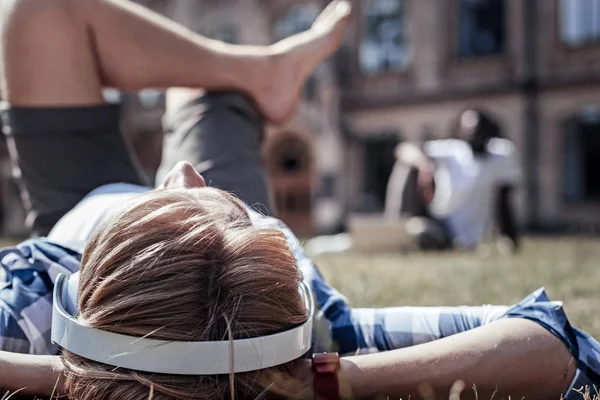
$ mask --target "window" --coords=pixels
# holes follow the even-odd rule
[[[564,153],[563,192],[565,200],[574,202],[587,201],[593,201],[600,202],[600,166],[600,112],[593,111],[571,119],[565,124],[564,133]]]
[[[311,144],[303,137],[295,133],[284,132],[279,134],[275,141],[271,146],[268,156],[271,172],[279,176],[296,176],[309,173],[313,167],[311,162],[313,162]]]
[[[286,13],[276,22],[274,29],[274,35],[276,40],[280,40],[290,36],[310,29],[319,14],[319,7],[315,4],[298,4],[288,9]],[[305,99],[311,101],[317,100],[317,83],[314,74],[309,77],[305,86],[304,95]]]
[[[368,73],[380,73],[401,70],[407,66],[409,59],[408,43],[406,34],[407,28],[405,19],[406,0],[363,0],[364,32],[360,52],[360,63],[362,70]]]
[[[506,13],[504,0],[460,0],[459,7],[458,36],[458,53],[459,57],[476,57],[500,54],[505,51],[506,31]]]
[[[337,183],[337,179],[334,175],[326,173],[321,176],[321,182],[319,190],[319,198],[334,198],[336,194]]]
[[[361,200],[361,211],[366,212],[382,212],[385,207],[385,203],[389,180],[396,163],[395,150],[399,142],[399,136],[396,134],[390,134],[384,133],[378,138],[370,138],[364,141],[364,179],[363,196]]]
[[[561,11],[561,36],[564,43],[571,46],[577,46],[592,42],[600,41],[600,0],[560,0]]]

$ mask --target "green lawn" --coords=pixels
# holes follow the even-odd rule
[[[424,306],[451,305],[511,304],[517,302],[535,289],[544,286],[553,300],[563,300],[571,323],[600,338],[600,240],[588,238],[536,238],[526,240],[521,254],[514,256],[502,256],[494,252],[473,254],[396,254],[364,255],[352,253],[325,255],[316,258],[317,263],[329,282],[347,296],[353,307],[377,307],[407,305]]]
[[[486,256],[482,252],[475,254],[395,254],[363,255],[350,252],[342,254],[318,256],[316,261],[329,282],[347,296],[353,306],[366,307],[409,305],[431,306],[450,305],[513,304],[540,286],[545,286],[551,298],[564,301],[571,322],[600,339],[600,317],[597,313],[597,306],[600,302],[600,239],[580,238],[536,238],[526,240],[522,252],[515,256],[502,256],[491,252]],[[585,396],[583,400],[591,400],[591,396]]]

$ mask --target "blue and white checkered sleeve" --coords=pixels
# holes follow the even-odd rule
[[[0,350],[17,353],[23,353],[25,354],[30,353],[30,343],[24,332],[19,325],[19,318],[13,314],[6,305],[0,302]]]
[[[0,263],[5,273],[0,286],[0,349],[12,352],[41,355],[54,354],[56,350],[50,341],[52,308],[51,298],[53,285],[46,271],[35,264],[34,260],[21,248],[12,248],[0,251]]]

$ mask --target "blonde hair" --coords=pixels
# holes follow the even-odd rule
[[[105,222],[95,233],[85,249],[81,265],[79,308],[81,322],[96,328],[128,335],[166,340],[193,341],[240,339],[275,333],[305,322],[308,316],[298,290],[301,276],[296,267],[294,257],[281,230],[254,227],[242,203],[227,193],[213,189],[200,189],[158,190],[141,196]],[[261,395],[271,398],[287,395],[274,380],[293,376],[294,362],[266,370],[232,375],[196,376],[161,375],[120,369],[91,361],[65,351],[63,356],[70,398],[117,400],[148,399],[151,390],[155,400],[180,399],[219,399],[235,397],[241,399],[254,399]]]

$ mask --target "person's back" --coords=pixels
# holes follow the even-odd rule
[[[454,235],[454,240],[457,245],[464,247],[474,247],[486,233],[493,221],[493,205],[497,189],[505,185],[519,185],[521,173],[517,152],[513,143],[505,139],[493,138],[487,143],[485,154],[475,154],[468,142],[460,139],[437,140],[425,143],[424,151],[436,164],[435,182],[436,186],[435,195],[430,206],[431,213],[437,218],[445,220]]]
[[[521,178],[521,168],[516,148],[511,141],[499,138],[498,127],[484,114],[476,110],[467,110],[461,114],[459,126],[452,139],[430,141],[423,144],[401,143],[397,150],[397,162],[389,182],[386,203],[386,215],[391,218],[398,217],[407,220],[406,231],[420,249],[474,248],[478,245],[493,222],[497,223],[501,235],[510,238],[514,249],[518,248],[518,235],[510,195],[515,187],[519,186]]]

